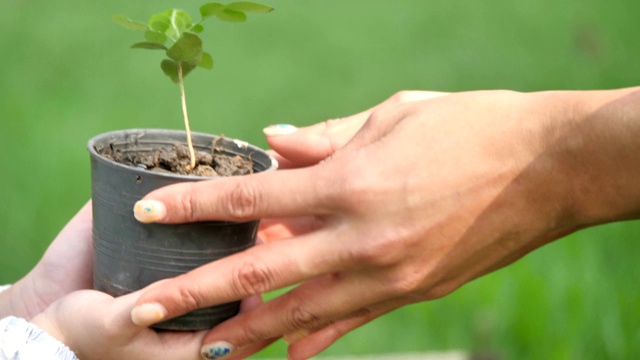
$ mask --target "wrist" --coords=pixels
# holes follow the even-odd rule
[[[550,92],[546,95],[553,97],[552,106],[548,108],[556,114],[552,126],[553,131],[548,131],[547,150],[554,158],[556,167],[554,173],[562,179],[552,178],[551,180],[563,185],[561,198],[570,223],[577,228],[586,227],[603,223],[636,218],[640,217],[640,136],[640,88],[619,90]]]
[[[65,344],[37,325],[33,323],[29,323],[25,319],[12,316],[0,319],[0,342],[2,342],[2,356],[12,359],[30,359],[41,358],[61,360],[78,360],[75,355]]]
[[[52,319],[50,319],[45,311],[38,314],[29,320],[30,323],[33,324],[44,331],[52,337],[61,342],[68,345],[64,336],[59,327],[55,323]]]

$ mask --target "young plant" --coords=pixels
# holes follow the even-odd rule
[[[181,9],[169,9],[151,16],[147,23],[131,19],[122,15],[113,15],[113,20],[128,30],[144,31],[145,41],[135,43],[131,47],[137,49],[161,50],[165,52],[166,58],[162,60],[160,66],[165,75],[180,86],[182,109],[190,157],[190,169],[194,169],[196,165],[196,159],[192,141],[187,109],[184,82],[184,77],[197,67],[212,69],[215,64],[210,53],[204,51],[202,40],[199,35],[204,29],[202,22],[209,18],[215,18],[227,22],[245,22],[249,13],[267,13],[273,10],[271,6],[250,2],[236,2],[225,4],[213,2],[202,5],[199,10],[200,18],[196,21],[185,11]]]

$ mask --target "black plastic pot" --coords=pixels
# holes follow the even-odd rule
[[[153,172],[120,164],[101,156],[99,152],[106,147],[128,151],[154,151],[158,148],[186,142],[184,131],[145,129],[115,131],[99,135],[89,141],[88,147],[91,157],[91,174],[92,178],[94,265],[94,288],[114,296],[120,296],[142,288],[156,281],[177,276],[202,265],[249,248],[255,243],[258,221],[240,223],[226,222],[204,222],[176,225],[142,224],[133,217],[134,204],[152,190],[178,182],[199,181],[207,178]],[[195,330],[208,329],[238,313],[240,302],[233,302],[195,311],[180,317],[157,324],[155,328],[173,330]],[[216,144],[224,147],[225,153],[250,157],[254,163],[254,173],[277,169],[277,162],[261,149],[240,141],[224,138]],[[197,150],[209,150],[216,136],[194,133],[192,139]]]

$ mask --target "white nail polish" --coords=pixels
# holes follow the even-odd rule
[[[271,136],[284,135],[290,134],[295,132],[299,129],[296,126],[288,124],[274,124],[276,125],[271,125],[263,129],[263,133],[267,136]]]
[[[155,303],[148,303],[134,307],[131,313],[131,318],[134,324],[141,326],[148,326],[152,324],[156,323],[164,319],[167,315],[167,311],[161,304]]]
[[[145,223],[149,223],[157,221],[163,218],[166,214],[166,209],[163,203],[153,200],[139,200],[134,206],[134,217],[139,221]]]

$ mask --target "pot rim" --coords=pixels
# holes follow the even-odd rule
[[[143,136],[147,133],[151,133],[175,135],[185,135],[184,143],[186,144],[186,134],[184,130],[152,128],[134,129],[127,129],[115,130],[101,133],[92,137],[87,143],[87,148],[91,156],[95,159],[105,164],[122,170],[126,170],[137,173],[150,174],[157,176],[174,179],[195,180],[212,179],[222,177],[216,176],[209,177],[190,175],[159,173],[149,171],[145,169],[134,167],[116,162],[106,158],[96,151],[95,146],[97,142],[113,137],[121,138],[123,134],[141,134],[138,136]],[[249,149],[261,153],[270,160],[271,165],[260,172],[275,171],[278,167],[278,161],[266,151],[248,142],[228,137],[221,137],[229,142],[224,144],[234,144],[238,150]],[[219,135],[197,132],[191,132],[192,136],[208,137],[212,139],[221,138]],[[232,152],[237,149],[227,149]]]

